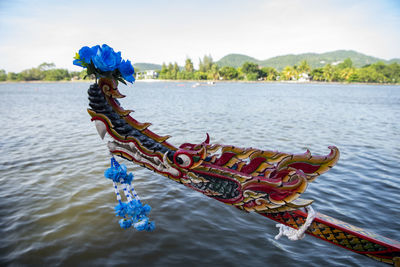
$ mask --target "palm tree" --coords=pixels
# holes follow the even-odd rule
[[[311,68],[307,62],[308,61],[304,60],[300,62],[300,66],[298,68],[299,73],[304,73],[309,74],[311,70]]]
[[[193,72],[194,70],[193,64],[190,58],[187,58],[185,62],[185,71],[188,72]]]
[[[333,79],[335,69],[334,68],[331,64],[326,64],[323,68],[323,76],[325,81],[327,81],[331,82]]]
[[[290,66],[286,66],[283,70],[282,72],[282,76],[284,79],[285,80],[290,80],[297,79],[296,71],[294,67]]]

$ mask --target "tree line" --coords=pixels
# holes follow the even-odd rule
[[[213,60],[211,56],[204,56],[199,62],[199,66],[196,70],[190,57],[186,59],[184,67],[179,67],[176,62],[167,64],[163,63],[158,78],[168,80],[210,80],[263,81],[297,81],[301,80],[310,81],[333,82],[356,82],[379,83],[400,83],[400,64],[396,63],[387,64],[380,62],[366,65],[360,68],[354,67],[351,59],[349,58],[338,64],[327,64],[323,67],[316,68],[312,69],[306,61],[302,61],[300,64],[292,66],[286,66],[281,72],[272,67],[260,67],[257,63],[246,62],[240,67],[236,68],[227,66],[220,67]],[[54,63],[42,63],[38,67],[25,70],[17,73],[0,70],[0,81],[42,81],[78,80],[89,79],[85,70],[80,72],[76,71],[69,71],[65,69],[56,68]],[[136,73],[140,71],[136,68]]]
[[[86,75],[86,69],[80,72],[76,71],[69,71],[66,69],[56,68],[54,63],[45,63],[47,62],[41,64],[37,67],[24,70],[18,73],[12,72],[8,72],[8,73],[4,70],[0,70],[0,81],[63,81],[61,80],[69,81],[74,79],[79,80],[84,79]]]
[[[357,82],[380,83],[400,83],[400,64],[396,63],[388,64],[381,62],[366,65],[360,68],[354,67],[351,59],[349,58],[338,64],[327,64],[323,67],[312,69],[305,59],[299,65],[287,66],[281,71],[271,67],[262,67],[255,63],[249,62],[245,62],[241,67],[237,68],[226,66],[220,67],[212,60],[211,56],[205,56],[200,60],[198,70],[194,70],[191,58],[186,59],[184,68],[180,68],[176,62],[174,64],[170,63],[167,65],[163,63],[162,68],[159,74],[159,79],[181,80],[226,80],[263,81],[297,81],[301,80],[310,81],[335,82]]]

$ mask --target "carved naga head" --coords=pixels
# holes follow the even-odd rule
[[[299,199],[300,195],[305,191],[309,182],[313,181],[316,177],[330,169],[337,161],[340,153],[336,147],[330,147],[331,153],[326,156],[312,156],[308,150],[305,154],[296,155],[272,151],[215,144],[210,144],[210,138],[208,134],[206,140],[199,144],[184,143],[177,148],[167,142],[168,136],[159,136],[148,129],[151,123],[141,123],[130,116],[131,110],[126,110],[121,107],[117,99],[124,97],[118,90],[118,82],[112,79],[102,78],[97,83],[91,86],[89,90],[90,109],[88,110],[101,136],[109,135],[111,139],[108,143],[110,152],[170,178],[206,195],[228,204],[247,211],[268,212],[279,212],[309,205],[312,201]]]

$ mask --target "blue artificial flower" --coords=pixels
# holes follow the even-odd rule
[[[128,184],[132,184],[131,183],[134,177],[132,173],[129,173],[128,175],[124,177],[124,183]]]
[[[151,209],[151,206],[147,204],[145,204],[142,208],[142,213],[145,217],[146,216],[150,213]]]
[[[96,68],[100,69],[100,70],[105,72],[112,71],[118,68],[120,64],[122,59],[121,56],[121,52],[116,53],[112,48],[105,44],[103,44],[97,51],[96,55],[93,58],[93,62]]]
[[[121,202],[117,205],[116,205],[114,209],[115,209],[116,216],[124,217],[127,214],[128,210],[128,205],[126,203],[122,202]]]
[[[108,174],[106,175],[114,175],[113,178],[114,181],[127,184],[131,184],[132,181],[134,177],[132,173],[127,174],[127,169],[126,165],[122,164],[121,165],[117,164],[119,165],[115,165],[112,167],[115,173],[111,173],[111,170],[110,173],[111,174],[106,173]],[[109,178],[107,176],[105,177]]]
[[[130,61],[130,60],[125,61],[124,59],[119,66],[119,68],[120,72],[124,79],[132,83],[136,80],[135,79],[134,76],[133,76],[135,72],[133,67]]]
[[[118,175],[120,179],[121,177],[123,181],[126,175],[127,177],[127,169],[126,165],[122,164],[121,165],[117,167]]]
[[[82,64],[82,62],[79,57],[77,58],[75,58],[74,62],[73,60],[73,64],[77,66],[84,67]]]
[[[85,62],[85,63],[90,64],[90,63],[92,59],[97,53],[98,50],[100,46],[98,45],[97,45],[90,48],[86,46],[82,47],[79,51],[80,58]]]
[[[111,163],[111,167],[107,169],[104,173],[104,176],[109,179],[113,180],[113,181],[118,183],[118,182],[122,183],[131,184],[132,181],[134,177],[132,173],[127,174],[127,167],[123,164],[120,165],[116,160],[112,158]]]
[[[134,224],[134,228],[139,231],[142,231],[146,229],[149,222],[148,218],[146,217],[144,218],[138,222]]]
[[[153,222],[149,222],[147,225],[146,229],[144,229],[148,232],[150,232],[154,231],[155,227],[155,223],[152,221]]]
[[[126,229],[130,228],[132,225],[132,221],[124,218],[120,220],[119,223],[121,228]]]
[[[126,210],[128,215],[135,219],[141,215],[142,211],[142,206],[140,202],[138,200],[134,199],[128,203],[127,208]]]
[[[104,173],[104,176],[109,179],[114,180],[114,176],[115,178],[118,174],[118,172],[112,167],[108,168]]]
[[[97,53],[97,51],[100,47],[101,46],[97,45],[90,48],[87,46],[82,47],[79,51],[73,62],[73,64],[79,66],[83,67],[87,67],[91,62],[93,58]]]
[[[92,47],[84,46],[76,54],[74,58],[73,64],[87,69],[87,75],[94,75],[98,78],[100,77],[104,77],[120,81],[126,84],[126,81],[133,83],[135,80],[135,76],[134,78],[135,71],[132,64],[129,60],[122,60],[121,56],[121,52],[116,52],[109,46],[105,44],[101,46],[97,45]]]
[[[107,169],[104,174],[105,177],[112,180],[117,183],[120,182],[120,176],[121,178],[120,174],[119,169],[114,168],[116,167],[112,167],[108,169]]]

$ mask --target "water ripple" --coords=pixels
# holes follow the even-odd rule
[[[381,264],[310,237],[296,243],[283,239],[277,241],[272,238],[277,232],[275,223],[255,214],[247,214],[211,199],[154,173],[122,160],[135,175],[135,187],[145,202],[154,207],[151,216],[158,228],[153,234],[121,230],[113,211],[116,201],[111,183],[102,176],[109,163],[109,156],[105,143],[99,139],[86,111],[88,83],[68,84],[0,84],[0,93],[10,104],[0,106],[0,114],[3,120],[0,161],[0,263],[12,265],[89,265],[188,266],[299,266],[381,266]],[[201,143],[209,132],[212,142],[298,153],[302,153],[308,148],[315,154],[329,154],[328,145],[337,145],[341,151],[341,158],[337,166],[310,185],[303,197],[315,200],[313,207],[320,212],[393,238],[399,240],[400,224],[398,208],[400,204],[398,179],[400,154],[399,142],[400,92],[399,87],[385,86],[368,86],[219,83],[213,87],[191,88],[192,83],[138,83],[132,88],[121,88],[128,98],[122,100],[124,106],[135,109],[134,116],[140,121],[150,121],[155,125],[150,129],[162,135],[172,134],[170,142],[177,145],[186,142]]]

